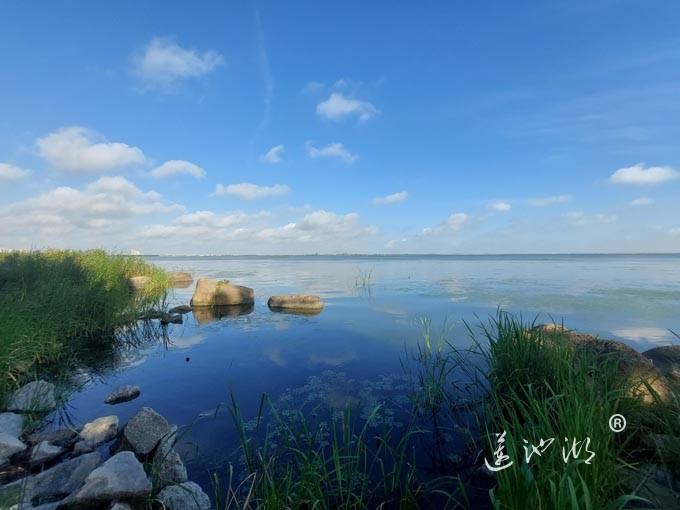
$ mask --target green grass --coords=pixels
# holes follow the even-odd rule
[[[69,358],[78,347],[99,336],[109,334],[118,327],[133,321],[155,304],[164,294],[168,284],[167,274],[137,257],[111,255],[101,250],[85,251],[51,251],[0,253],[0,323],[2,327],[0,338],[0,398],[24,380],[34,377],[44,367]],[[144,292],[133,294],[129,289],[128,277],[141,275],[149,276],[153,279]]]

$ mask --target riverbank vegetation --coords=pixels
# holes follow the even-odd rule
[[[248,428],[233,394],[229,407],[239,438],[244,470],[230,469],[227,481],[216,478],[216,498],[220,509],[326,509],[413,508],[576,509],[664,508],[672,497],[672,479],[680,480],[677,463],[680,427],[676,393],[663,402],[650,386],[651,402],[630,393],[635,381],[621,378],[616,358],[576,352],[565,330],[541,328],[501,311],[496,317],[469,330],[475,340],[472,349],[459,349],[443,336],[433,338],[428,321],[423,321],[424,338],[403,364],[412,380],[407,426],[372,429],[368,426],[390,403],[379,404],[363,421],[352,415],[349,405],[338,420],[320,420],[316,413],[292,421],[275,408],[266,396],[262,399],[255,429]],[[625,415],[628,427],[617,434],[608,427],[612,414]],[[653,472],[669,474],[668,487],[652,479]]]
[[[112,255],[100,250],[80,251],[48,250],[50,251],[14,252],[0,254],[0,322],[2,329],[0,336],[0,398],[24,380],[32,378],[44,367],[69,357],[74,349],[137,319],[163,297],[168,285],[168,278],[164,271],[149,264],[139,257]],[[134,276],[149,276],[150,280],[141,291],[132,293],[128,279]]]

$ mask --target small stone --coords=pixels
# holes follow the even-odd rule
[[[112,416],[102,417],[97,419],[92,422],[85,424],[79,435],[81,440],[91,443],[95,446],[114,439],[117,434],[119,420],[117,416],[113,415]]]
[[[64,447],[69,447],[74,441],[74,440],[78,435],[76,431],[66,428],[61,429],[36,432],[28,435],[25,439],[28,444],[33,445],[46,441],[54,445]]]
[[[67,451],[63,448],[52,445],[46,441],[43,441],[33,447],[29,462],[29,467],[32,469],[43,465],[63,455]]]
[[[140,390],[139,386],[125,385],[126,386],[121,386],[113,390],[106,399],[104,403],[112,405],[125,402],[132,400],[136,398],[140,395]]]
[[[163,437],[170,431],[170,427],[167,421],[162,416],[152,409],[144,406],[141,410],[134,415],[123,429],[123,450],[130,449],[140,456],[146,456],[152,451]]]
[[[7,408],[8,411],[25,412],[44,412],[52,410],[56,407],[56,402],[54,393],[55,385],[39,380],[30,382],[14,392],[9,401]]]
[[[14,455],[23,451],[27,449],[27,445],[25,444],[15,436],[5,433],[0,433],[0,457],[10,458]]]
[[[0,433],[5,433],[17,437],[21,435],[23,428],[23,417],[18,414],[8,412],[6,413],[0,413]]]
[[[96,508],[108,502],[115,500],[139,500],[147,498],[151,495],[152,486],[145,473],[142,464],[137,460],[132,452],[120,452],[109,459],[103,464],[88,475],[83,486],[71,494],[59,504],[59,508]]]
[[[188,313],[192,311],[192,307],[188,305],[179,305],[168,310],[168,313],[173,314],[184,314]]]
[[[164,504],[166,510],[210,510],[211,506],[210,499],[196,483],[192,482],[185,482],[180,484],[166,487],[158,494],[157,499]]]
[[[182,315],[180,314],[175,314],[173,315],[168,315],[164,316],[161,320],[161,324],[182,324],[183,322]]]

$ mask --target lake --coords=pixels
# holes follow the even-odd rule
[[[150,262],[170,271],[187,271],[198,277],[222,279],[255,288],[256,304],[230,316],[214,317],[202,313],[184,315],[184,323],[166,327],[164,340],[122,347],[114,353],[99,354],[116,359],[92,363],[81,370],[84,387],[73,395],[67,407],[68,417],[77,423],[116,413],[123,424],[142,406],[152,407],[173,423],[184,425],[194,423],[182,439],[181,453],[189,469],[189,478],[201,484],[208,494],[212,493],[211,478],[216,468],[221,474],[231,461],[238,468],[234,427],[228,413],[219,405],[228,401],[231,388],[247,421],[256,415],[264,392],[281,406],[307,410],[323,405],[340,412],[349,401],[365,415],[376,402],[400,402],[407,388],[401,363],[422,337],[422,317],[430,319],[433,333],[443,332],[454,345],[464,347],[472,342],[464,322],[473,326],[495,314],[498,307],[522,314],[525,319],[562,323],[573,329],[623,341],[641,352],[654,346],[680,343],[670,330],[680,331],[680,255],[548,255],[544,256],[389,256],[225,257],[147,257]],[[266,303],[270,295],[291,293],[317,294],[325,301],[325,310],[313,317],[270,312]],[[112,389],[125,383],[142,387],[139,399],[112,407],[102,403]],[[168,298],[170,305],[189,304],[194,286],[174,290]]]

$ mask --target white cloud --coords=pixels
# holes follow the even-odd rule
[[[224,238],[225,234],[233,236],[246,232],[260,220],[267,217],[270,213],[266,211],[250,214],[240,211],[218,214],[211,211],[198,211],[177,217],[171,224],[157,224],[148,226],[140,231],[139,238],[167,238],[185,234],[193,236],[216,236]]]
[[[680,236],[680,227],[677,227],[669,229],[669,234],[673,236]]]
[[[564,194],[562,195],[558,195],[540,198],[534,198],[528,200],[529,205],[536,207],[542,207],[559,203],[569,202],[569,201],[573,200],[573,196]]]
[[[138,148],[119,142],[110,143],[95,132],[83,127],[74,126],[62,128],[36,141],[41,157],[57,168],[77,172],[104,172],[132,164],[143,163],[145,159],[143,152]]]
[[[272,186],[261,186],[250,183],[241,183],[225,186],[217,183],[216,189],[213,195],[218,196],[230,195],[249,200],[285,195],[291,192],[289,186],[277,184]]]
[[[382,197],[377,197],[372,200],[373,205],[386,205],[393,204],[405,201],[408,197],[408,193],[404,191],[395,193]]]
[[[500,201],[489,204],[488,208],[494,211],[503,212],[511,210],[511,204],[501,201]]]
[[[190,162],[181,160],[169,160],[151,171],[151,176],[158,178],[162,178],[174,175],[180,175],[184,174],[192,176],[197,179],[201,179],[205,177],[206,173],[204,169]]]
[[[338,142],[330,143],[324,147],[318,148],[314,147],[311,143],[307,142],[307,149],[309,157],[313,159],[321,157],[336,157],[342,159],[345,163],[352,164],[359,156],[350,152],[350,151],[346,149],[342,143],[336,143]]]
[[[631,201],[630,204],[632,206],[642,206],[651,205],[655,203],[655,200],[651,198],[647,197],[641,197]]]
[[[0,163],[0,182],[5,181],[17,181],[23,179],[27,177],[31,174],[30,170],[23,169],[7,163]]]
[[[570,212],[562,215],[576,225],[580,226],[592,224],[610,224],[615,222],[619,219],[617,215],[609,214],[603,214],[587,215],[581,212]]]
[[[2,234],[11,238],[15,242],[27,239],[32,245],[38,242],[43,246],[55,243],[59,245],[83,245],[83,243],[98,243],[102,240],[110,241],[112,236],[124,236],[133,219],[142,216],[183,210],[182,206],[167,201],[158,193],[154,191],[145,192],[123,177],[102,177],[80,189],[66,186],[59,187],[35,197],[20,201],[0,209],[0,222],[3,226]],[[99,245],[89,244],[90,247]]]
[[[332,120],[339,120],[349,116],[358,116],[359,120],[364,121],[369,120],[380,113],[370,102],[349,98],[339,92],[332,92],[328,99],[318,104],[316,108],[317,115]]]
[[[640,163],[630,167],[622,168],[615,171],[609,178],[610,182],[619,184],[650,185],[658,184],[676,179],[680,174],[670,166],[656,167],[651,167],[645,168],[644,164]]]
[[[324,90],[325,88],[325,84],[317,81],[312,81],[307,83],[303,89],[303,92],[306,93],[311,94],[319,92]]]
[[[281,154],[284,149],[284,145],[280,144],[275,146],[270,149],[264,154],[260,156],[260,160],[267,163],[274,164],[281,162]]]
[[[149,43],[133,60],[133,72],[149,85],[166,87],[182,79],[198,77],[205,75],[224,63],[224,58],[218,52],[211,50],[201,53],[196,50],[183,48],[169,39],[165,38],[155,37]]]
[[[462,229],[469,219],[469,216],[465,213],[455,213],[448,217],[440,226],[454,231],[456,232]]]

